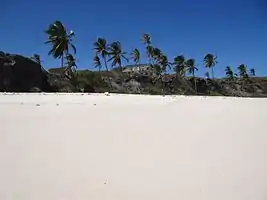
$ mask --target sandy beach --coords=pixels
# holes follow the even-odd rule
[[[267,195],[267,99],[262,99],[219,97],[153,96],[136,95],[71,94],[0,94],[0,200],[7,200],[186,200],[267,200]]]

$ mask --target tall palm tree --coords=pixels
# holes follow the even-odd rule
[[[227,66],[225,70],[226,76],[228,80],[233,80],[234,78],[234,73],[231,68],[230,66]]]
[[[214,73],[213,69],[214,67],[217,63],[217,57],[215,55],[208,53],[204,58],[204,66],[207,68],[211,68],[212,72],[212,77],[214,80]]]
[[[239,65],[238,69],[240,77],[241,78],[248,78],[247,70],[247,66],[243,64],[242,64],[240,65]]]
[[[48,36],[48,40],[44,43],[49,44],[53,45],[52,46],[52,47],[48,54],[51,55],[53,55],[54,58],[61,58],[61,67],[63,67],[64,63],[64,57],[66,57],[69,53],[69,45],[73,50],[74,54],[76,54],[76,48],[72,43],[72,39],[74,36],[75,35],[73,31],[70,31],[68,34],[63,24],[59,21],[55,21],[52,25],[51,23],[46,31],[45,29],[45,32]]]
[[[196,67],[196,63],[195,59],[191,59],[193,58],[189,59],[186,61],[186,63],[187,69],[190,75],[191,74],[192,74],[194,81],[195,86],[195,90],[197,90],[195,75],[195,71],[198,71],[198,68]]]
[[[144,33],[142,36],[142,42],[145,46],[146,50],[146,53],[148,57],[149,63],[149,65],[153,64],[151,63],[153,55],[153,48],[151,44],[151,37],[148,33]]]
[[[41,65],[41,61],[42,62],[39,54],[34,54],[31,58],[31,59],[40,65]]]
[[[108,46],[107,42],[105,38],[98,38],[96,42],[94,44],[94,48],[96,55],[101,56],[103,60],[107,71],[108,71],[107,62],[107,56],[109,55],[108,50],[109,47]]]
[[[109,50],[110,59],[108,60],[109,61],[107,62],[112,61],[112,64],[110,65],[114,66],[118,65],[120,68],[122,72],[122,60],[126,60],[124,61],[128,62],[128,58],[126,58],[126,52],[122,51],[121,43],[119,41],[115,41],[117,42],[114,42],[110,45]]]
[[[94,64],[95,69],[96,68],[99,68],[99,72],[101,70],[102,66],[99,56],[95,55],[94,60],[93,58]]]
[[[182,55],[178,55],[180,56],[176,56],[174,59],[174,60],[173,64],[174,70],[176,72],[177,78],[178,76],[180,77],[184,77],[186,73],[186,69],[187,65],[186,65],[187,63],[185,62],[187,62],[184,56]]]
[[[146,53],[149,61],[149,65],[150,65],[154,64],[152,60],[154,55],[154,50],[153,46],[149,45],[147,46],[146,47]]]

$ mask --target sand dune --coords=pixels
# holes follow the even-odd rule
[[[267,99],[254,99],[214,97],[157,96],[120,95],[85,94],[0,94],[0,200],[139,200],[267,200],[267,133],[266,129],[267,109]]]

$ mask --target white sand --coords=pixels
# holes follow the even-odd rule
[[[171,97],[123,95],[114,95],[108,96],[97,94],[93,95],[69,94],[32,94],[8,95],[0,94],[0,200],[267,200],[267,99],[253,99],[210,97],[187,97],[183,96]]]

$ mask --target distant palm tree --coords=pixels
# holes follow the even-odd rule
[[[42,62],[39,54],[34,54],[31,58],[31,59],[40,65],[41,65],[41,61]]]
[[[151,62],[153,55],[153,48],[151,44],[151,37],[148,33],[144,33],[142,36],[142,42],[145,46],[147,55],[149,60],[149,64],[151,65],[152,64]]]
[[[210,54],[207,54],[204,58],[204,64],[206,68],[211,68],[212,72],[212,77],[214,80],[214,73],[213,69],[214,67],[217,63],[217,57],[215,55],[208,53]]]
[[[195,59],[188,59],[186,62],[187,69],[190,75],[191,74],[194,78],[195,76],[195,71],[198,71],[198,68],[196,67],[196,63]]]
[[[184,77],[186,73],[186,60],[184,56],[182,55],[178,55],[180,56],[176,56],[174,59],[173,65],[174,69],[174,71],[176,72],[177,78],[178,76],[180,77]]]
[[[94,60],[93,58],[94,64],[95,69],[96,68],[99,68],[99,72],[101,70],[102,66],[99,56],[95,55]]]
[[[251,69],[250,70],[250,76],[254,77],[255,75],[256,77],[255,69],[253,68]]]
[[[162,71],[164,71],[165,75],[166,73],[167,68],[171,69],[171,64],[173,64],[169,62],[167,56],[166,55],[162,55],[158,58],[158,62],[161,67]]]
[[[187,69],[190,75],[191,74],[192,74],[194,81],[195,86],[195,90],[197,90],[195,75],[195,71],[198,71],[198,68],[196,67],[196,63],[195,59],[188,59],[186,62]]]
[[[68,34],[63,24],[59,21],[55,21],[54,23],[49,26],[49,28],[44,32],[48,34],[48,40],[44,43],[49,44],[53,45],[52,46],[52,49],[50,50],[48,54],[51,55],[53,55],[54,58],[61,58],[61,67],[63,67],[64,63],[64,57],[66,57],[69,53],[69,46],[72,47],[74,54],[76,54],[76,48],[72,43],[72,39],[74,35],[75,35],[73,31],[70,31]]]
[[[163,55],[162,51],[158,48],[152,48],[151,52],[152,50],[151,55],[154,60],[154,62],[156,62],[160,60],[162,55]]]
[[[234,74],[234,73],[231,68],[230,66],[227,66],[225,70],[226,76],[228,80],[234,80],[235,75]]]
[[[131,58],[135,63],[137,67],[140,63],[140,53],[138,49],[137,48],[133,49],[133,51],[131,53]],[[140,71],[140,68],[139,69]]]
[[[109,52],[110,58],[107,62],[112,61],[112,64],[110,65],[114,66],[118,65],[120,68],[122,72],[122,62],[123,58],[126,62],[128,62],[128,58],[126,58],[126,52],[122,51],[121,43],[118,41],[114,42],[110,45]]]
[[[142,41],[145,46],[151,45],[151,38],[149,34],[148,33],[144,33],[142,37]]]
[[[101,56],[103,60],[107,71],[108,71],[107,62],[107,56],[109,55],[108,50],[109,47],[108,46],[107,42],[105,38],[98,38],[96,42],[94,44],[94,48],[96,55]]]
[[[240,78],[248,78],[247,70],[247,66],[243,64],[239,65],[238,69]]]
[[[152,60],[154,56],[154,48],[150,45],[149,44],[146,48],[146,53],[148,57],[149,61],[149,65],[150,65],[154,64],[154,60],[152,63]]]

